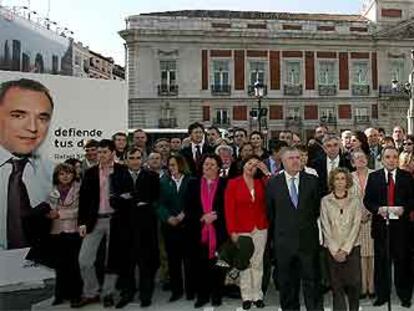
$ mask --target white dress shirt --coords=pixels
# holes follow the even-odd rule
[[[329,179],[329,173],[334,169],[338,167],[339,167],[340,157],[339,153],[338,155],[335,159],[331,160],[328,156],[326,159],[327,171],[327,175]]]
[[[203,150],[203,144],[202,142],[198,144],[194,144],[192,141],[191,145],[193,157],[194,160],[196,160],[197,146],[201,147],[199,148],[200,150],[200,154],[202,154]]]
[[[291,181],[292,178],[295,178],[294,182],[296,189],[297,194],[299,195],[299,181],[300,175],[299,171],[296,175],[292,176],[290,175],[285,171],[284,170],[286,182],[288,189],[290,189]]]
[[[176,186],[177,192],[179,192],[182,182],[184,178],[184,175],[181,175],[179,179],[177,179],[173,176],[171,176],[171,177],[174,182]]]
[[[395,168],[392,172],[391,170],[392,178],[393,176],[394,183],[395,185],[396,179],[396,174],[397,170]],[[388,170],[384,168],[385,176],[385,180],[387,185],[388,183],[388,173],[391,171],[388,171]]]
[[[48,196],[53,188],[52,179],[54,166],[52,162],[47,159],[45,159],[43,155],[36,155],[30,158],[24,169],[22,178],[27,190],[30,202],[32,208],[43,202],[47,201]],[[0,144],[0,250],[7,248],[7,215],[8,187],[9,177],[12,171],[12,164],[7,162],[11,159],[16,157],[3,147]]]

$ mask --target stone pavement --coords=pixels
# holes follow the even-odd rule
[[[240,300],[227,298],[223,299],[223,305],[219,307],[214,308],[208,305],[204,308],[198,309],[194,309],[193,306],[194,302],[189,302],[183,299],[173,303],[168,303],[168,299],[170,295],[168,292],[163,292],[159,289],[157,289],[153,301],[153,305],[148,308],[142,309],[148,311],[185,311],[189,310],[212,311],[242,311]],[[52,298],[51,298],[37,304],[32,307],[32,311],[49,311],[53,310],[62,311],[72,311],[78,309],[71,309],[68,304],[63,305],[56,307],[51,307]],[[269,292],[265,300],[266,306],[263,310],[266,311],[275,311],[280,310],[278,306],[278,295],[272,288]],[[373,307],[371,300],[363,300],[361,303],[361,310],[366,311],[386,311],[388,307]],[[93,304],[78,310],[87,311],[94,311],[103,310],[102,304]],[[392,311],[408,311],[409,309],[400,307],[399,303],[396,298],[394,298]],[[325,311],[331,311],[331,295],[325,295]],[[133,303],[124,308],[123,310],[141,310],[139,304],[140,303]],[[253,306],[251,310],[260,310],[254,307]],[[104,310],[116,310],[113,308]],[[305,310],[304,306],[301,310]]]

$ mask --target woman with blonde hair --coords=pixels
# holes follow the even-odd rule
[[[351,189],[353,185],[353,180],[352,176],[346,168],[336,168],[329,173],[329,185],[331,192],[322,199],[321,204],[321,222],[324,244],[328,255],[328,259],[333,297],[333,310],[346,310],[357,311],[359,308],[359,301],[361,277],[360,244],[359,239],[359,235],[361,219],[361,200]]]
[[[374,299],[374,249],[373,240],[371,236],[371,229],[372,215],[361,202],[361,209],[362,213],[360,234],[361,250],[361,276],[362,280],[361,287],[361,298],[365,298],[368,296]],[[355,150],[352,154],[352,164],[356,170],[352,174],[354,185],[353,190],[354,188],[355,193],[362,201],[365,194],[365,189],[369,174],[373,171],[368,168],[368,159],[365,153],[361,150]]]

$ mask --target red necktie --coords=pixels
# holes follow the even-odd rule
[[[388,188],[387,190],[388,206],[394,206],[395,204],[395,183],[393,178],[393,174],[390,172],[388,172]]]

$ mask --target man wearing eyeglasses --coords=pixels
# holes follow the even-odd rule
[[[368,167],[371,169],[378,169],[382,167],[380,159],[380,156],[382,148],[380,144],[379,143],[379,133],[377,129],[373,128],[367,128],[364,133],[367,137],[370,150],[370,152],[368,162]]]
[[[341,150],[340,138],[336,136],[326,136],[323,141],[324,154],[320,157],[315,160],[310,166],[316,170],[318,174],[320,183],[320,187],[322,196],[328,194],[328,177],[330,172],[334,169],[338,167],[343,167],[347,168],[351,170],[352,167],[350,162],[345,156],[341,154],[340,150]]]

